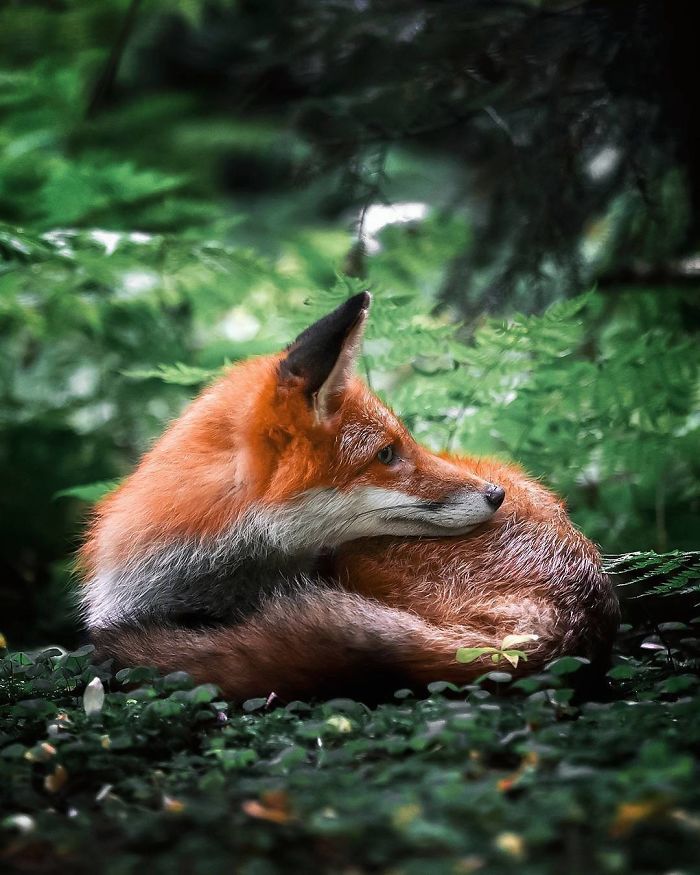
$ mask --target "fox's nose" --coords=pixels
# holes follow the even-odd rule
[[[492,484],[490,484],[487,488],[484,494],[489,505],[496,511],[502,504],[505,497],[505,491],[502,487]]]

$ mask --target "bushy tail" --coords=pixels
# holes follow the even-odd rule
[[[122,665],[151,665],[163,672],[185,670],[199,683],[214,682],[228,699],[243,700],[275,693],[284,700],[344,696],[376,701],[405,686],[419,693],[429,681],[442,680],[465,683],[494,666],[480,659],[466,666],[456,662],[456,651],[461,647],[497,646],[508,630],[484,630],[463,625],[439,628],[406,611],[389,608],[373,600],[340,590],[315,588],[292,595],[271,599],[252,617],[237,625],[203,630],[191,630],[165,625],[113,628],[92,633],[100,655],[113,657]]]

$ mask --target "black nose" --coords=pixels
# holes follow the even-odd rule
[[[491,484],[485,491],[485,497],[490,506],[495,510],[501,506],[505,497],[505,490],[499,486]]]

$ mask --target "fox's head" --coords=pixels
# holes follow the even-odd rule
[[[95,524],[83,554],[88,567],[120,565],[156,545],[210,542],[235,546],[236,537],[250,549],[288,553],[314,552],[365,536],[440,536],[464,534],[490,518],[502,503],[505,490],[418,445],[397,417],[353,373],[371,300],[368,292],[354,296],[305,331],[283,352],[239,364],[198,397],[152,448],[125,484],[97,508]]]
[[[490,518],[504,501],[504,489],[487,482],[420,446],[401,422],[353,373],[372,297],[366,291],[351,298],[303,332],[277,359],[275,401],[268,410],[273,424],[268,433],[274,446],[275,468],[270,481],[270,499],[308,501],[308,511],[323,519],[325,543],[334,545],[360,537],[384,535],[428,536],[464,534]]]

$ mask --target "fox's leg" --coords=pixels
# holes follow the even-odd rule
[[[298,593],[269,599],[255,615],[237,625],[206,630],[190,630],[164,625],[102,629],[92,634],[101,656],[111,656],[124,665],[151,665],[164,672],[184,669],[198,682],[214,682],[228,698],[242,700],[274,692],[283,699],[348,695],[374,701],[406,685],[418,692],[429,682],[442,679],[464,684],[493,666],[480,659],[468,665],[459,664],[455,658],[458,647],[497,646],[509,629],[481,633],[478,627],[464,625],[442,628],[431,625],[410,612],[386,607],[373,600],[340,590],[315,586]],[[539,655],[535,649],[527,666],[532,668]]]

